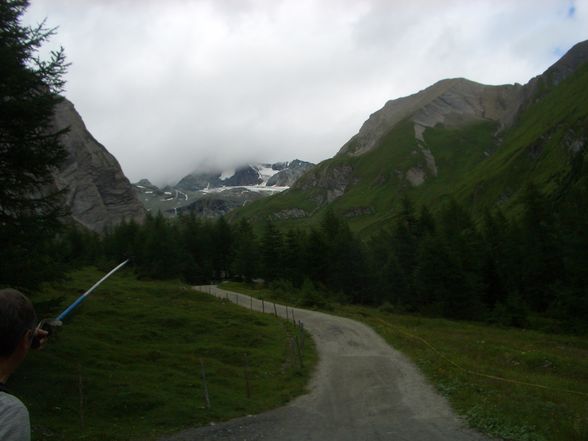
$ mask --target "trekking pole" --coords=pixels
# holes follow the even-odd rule
[[[81,295],[62,312],[54,319],[44,319],[39,322],[37,329],[42,329],[50,333],[52,332],[52,328],[63,324],[63,320],[87,298],[96,288],[113,274],[129,262],[129,258],[117,266],[104,276],[89,289]],[[35,348],[39,347],[40,343],[38,338],[35,338],[32,343],[31,347]]]

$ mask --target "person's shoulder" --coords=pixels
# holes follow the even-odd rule
[[[5,441],[30,441],[31,438],[29,413],[25,405],[16,397],[4,392],[0,392],[0,440]]]
[[[16,397],[10,394],[4,392],[0,392],[0,419],[11,417],[13,418],[18,416],[28,418],[28,411],[26,407],[22,401]]]

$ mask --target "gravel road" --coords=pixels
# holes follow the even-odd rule
[[[293,310],[296,320],[301,320],[314,338],[320,358],[317,369],[309,386],[309,393],[296,399],[284,407],[254,416],[239,418],[225,423],[182,431],[161,441],[194,441],[198,440],[247,441],[265,440],[280,441],[369,441],[383,440],[404,441],[480,441],[489,439],[469,429],[455,416],[445,399],[435,392],[413,364],[403,355],[389,346],[377,333],[367,326],[352,320],[308,310],[287,308],[290,318]],[[229,300],[249,308],[253,301],[253,308],[261,312],[262,302],[244,295],[222,290],[214,286],[200,286],[194,288]],[[286,317],[286,307],[277,304],[276,308],[279,316]],[[265,302],[265,312],[274,313],[273,303]]]

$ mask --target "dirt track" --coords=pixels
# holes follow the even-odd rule
[[[314,338],[320,358],[317,370],[310,384],[309,393],[296,399],[284,407],[255,416],[236,419],[222,424],[183,431],[164,441],[228,440],[241,441],[269,440],[274,441],[373,441],[377,440],[420,441],[480,441],[489,439],[464,427],[452,412],[444,398],[435,392],[418,371],[402,354],[392,348],[368,326],[352,320],[312,311],[294,309],[296,320],[301,320]],[[250,297],[209,286],[195,288],[249,307],[251,304]],[[286,308],[277,304],[277,313],[286,318]],[[253,298],[253,308],[262,311],[261,301]],[[265,302],[265,311],[274,313],[274,305]]]

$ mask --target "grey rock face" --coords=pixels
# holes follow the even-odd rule
[[[266,186],[279,186],[283,187],[285,186],[290,187],[305,173],[313,168],[315,164],[299,160],[295,160],[290,163],[280,168],[280,171],[270,178],[267,182]]]
[[[221,181],[224,186],[249,186],[261,184],[262,180],[257,170],[254,169],[250,166],[246,166],[237,169],[234,175],[227,179]]]
[[[204,189],[208,187],[218,187],[222,185],[220,179],[220,173],[200,173],[196,174],[194,173],[184,177],[177,183],[176,188],[186,191],[196,191]]]
[[[57,107],[54,118],[54,126],[59,129],[69,127],[70,131],[61,138],[68,153],[66,161],[54,175],[56,188],[66,190],[66,203],[70,210],[73,219],[93,231],[101,232],[107,227],[118,224],[124,219],[141,221],[145,215],[145,211],[128,180],[123,173],[117,161],[87,130],[81,118],[70,101],[65,100]]]
[[[349,209],[343,212],[343,217],[348,218],[354,218],[369,215],[375,213],[375,209],[373,207],[367,206],[368,207],[364,206],[365,207],[357,207]]]
[[[312,189],[319,190],[319,194],[317,202],[321,205],[325,203],[330,203],[344,194],[347,188],[353,182],[353,170],[351,166],[346,164],[330,165],[314,170],[307,174],[297,181],[293,187],[304,190],[310,190]]]
[[[384,107],[370,116],[360,129],[359,133],[342,147],[337,155],[348,155],[357,156],[365,153],[376,147],[381,138],[393,127],[400,122],[408,118],[415,123],[415,127],[433,127],[439,123],[449,127],[458,127],[471,122],[487,120],[499,122],[501,128],[508,127],[512,122],[524,100],[525,95],[522,85],[488,86],[461,78],[453,79],[443,80],[424,90],[412,95],[387,102]]]
[[[298,219],[307,217],[308,213],[304,210],[299,208],[294,208],[290,209],[285,209],[278,212],[272,214],[272,218],[275,220],[294,219]]]
[[[547,80],[550,84],[554,85],[558,84],[576,71],[579,67],[588,62],[588,40],[576,44],[557,62],[541,75],[541,77]]]

